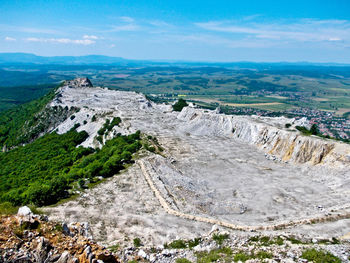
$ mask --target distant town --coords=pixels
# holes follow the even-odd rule
[[[337,115],[333,112],[329,111],[325,111],[307,108],[297,108],[284,111],[280,112],[274,112],[257,109],[253,108],[237,107],[225,107],[221,109],[225,114],[247,115],[270,116],[270,117],[279,116],[285,116],[291,118],[299,119],[305,117],[309,120],[311,125],[316,124],[320,133],[321,134],[327,137],[344,140],[350,140],[350,121],[348,113],[342,116]]]

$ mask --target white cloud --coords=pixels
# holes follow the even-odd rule
[[[6,36],[5,39],[5,41],[16,41],[16,39],[11,37]]]
[[[92,39],[96,40],[100,38],[94,35],[84,35],[83,38],[86,39]]]
[[[61,34],[61,32],[53,29],[41,28],[37,28],[20,26],[16,26],[4,24],[0,24],[0,31],[5,31],[18,32],[31,33],[54,34]]]
[[[90,45],[96,43],[94,40],[88,39],[77,39],[59,38],[39,38],[31,37],[24,40],[32,42],[52,43],[54,43],[71,44],[86,45]]]
[[[266,39],[278,41],[313,42],[334,41],[345,40],[350,42],[350,21],[344,20],[325,20],[305,19],[301,19],[296,21],[280,21],[259,23],[250,21],[216,21],[195,23],[196,26],[208,31],[212,31],[224,33],[240,38],[246,38],[246,37],[258,39]]]
[[[337,37],[333,38],[330,38],[329,41],[340,41],[343,39],[339,38],[335,38]]]

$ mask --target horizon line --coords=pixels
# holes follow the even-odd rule
[[[241,63],[245,63],[268,64],[276,64],[280,63],[291,64],[315,64],[322,65],[326,64],[341,65],[345,65],[350,66],[350,62],[332,62],[330,61],[326,62],[304,61],[288,61],[284,60],[276,61],[259,61],[247,60],[227,61],[223,61],[215,60],[211,61],[201,60],[194,60],[172,59],[143,59],[131,58],[115,56],[99,54],[72,55],[39,55],[35,53],[21,52],[0,52],[0,55],[5,54],[18,54],[33,55],[37,57],[49,58],[62,57],[74,57],[76,58],[81,57],[96,56],[105,57],[137,62],[138,61],[148,62],[167,63],[199,63],[216,64],[214,63],[220,64]],[[21,64],[26,64],[26,62],[22,62]]]

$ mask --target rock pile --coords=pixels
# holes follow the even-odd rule
[[[75,79],[66,81],[65,84],[66,85],[70,87],[78,87],[82,88],[93,87],[92,83],[91,82],[88,78],[77,78]]]
[[[34,215],[28,207],[21,207],[16,216],[4,216],[0,217],[1,226],[0,227],[0,262],[46,262],[69,263],[82,262],[86,263],[119,262],[117,257],[113,255],[110,251],[103,247],[98,245],[88,237],[88,224],[84,223],[76,223],[68,225],[59,223],[49,222],[46,216]]]

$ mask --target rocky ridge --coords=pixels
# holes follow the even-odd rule
[[[254,235],[241,236],[233,235],[214,225],[209,233],[191,240],[174,240],[166,244],[155,247],[144,246],[141,241],[134,243],[134,246],[122,247],[117,245],[106,248],[95,243],[88,236],[88,224],[71,224],[51,222],[47,220],[47,217],[33,214],[28,207],[21,207],[16,216],[1,216],[0,253],[0,262],[25,262],[88,263],[145,262],[159,262],[163,263],[172,262],[213,262],[235,262],[239,261],[252,262],[260,262],[264,260],[268,262],[308,262],[306,251],[317,253],[321,256],[327,255],[330,262],[349,262],[350,248],[349,243],[335,239],[309,239],[302,236],[296,236],[276,235],[272,236]]]
[[[88,223],[73,223],[69,224],[63,223],[49,222],[47,216],[33,214],[28,207],[21,207],[16,216],[0,216],[1,225],[0,228],[0,262],[55,262],[60,263],[89,262],[94,262],[98,263],[105,262],[119,262],[118,258],[105,248],[96,244],[89,236],[89,228]]]

